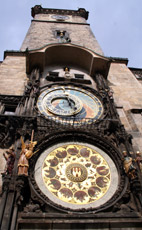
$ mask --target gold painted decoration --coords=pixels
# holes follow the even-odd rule
[[[111,182],[111,171],[108,163],[100,153],[90,147],[86,146],[82,144],[67,144],[56,148],[51,151],[46,157],[42,166],[42,178],[45,186],[50,193],[55,197],[65,202],[69,203],[73,205],[81,205],[90,204],[98,200],[104,196],[107,192],[110,186]]]
[[[86,178],[87,180],[87,173],[88,175],[87,171],[86,166],[85,168],[82,164],[76,163],[73,163],[69,164],[66,168],[66,175],[69,180],[75,182],[81,182],[85,180]]]

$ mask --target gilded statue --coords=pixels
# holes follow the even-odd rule
[[[63,31],[60,31],[59,37],[58,40],[59,43],[67,43],[71,42],[71,40],[68,35],[68,34]]]
[[[71,78],[71,76],[70,71],[68,67],[65,67],[64,71],[65,71],[64,77],[67,78]]]
[[[32,131],[31,141],[27,144],[25,144],[22,137],[21,136],[22,150],[20,154],[20,157],[18,163],[18,175],[23,175],[28,176],[29,160],[33,155],[34,153],[34,148],[37,143],[37,141],[33,141],[33,133]]]

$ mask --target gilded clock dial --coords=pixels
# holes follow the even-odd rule
[[[48,190],[61,200],[71,203],[76,204],[82,204],[91,203],[101,198],[107,191],[110,185],[110,171],[109,167],[107,163],[101,155],[97,152],[88,147],[81,145],[65,145],[58,148],[49,154],[44,161],[42,169],[42,174],[43,180]]]
[[[40,112],[46,117],[51,117],[54,119],[55,116],[59,117],[57,119],[61,120],[62,117],[65,118],[69,119],[76,118],[76,120],[83,119],[87,119],[96,120],[100,118],[102,116],[103,112],[103,107],[101,101],[93,94],[86,90],[77,87],[69,86],[60,86],[58,87],[54,87],[46,90],[42,92],[38,99],[37,106]]]
[[[96,147],[87,144],[79,143],[67,143],[69,144],[60,145],[48,151],[45,151],[39,162],[41,163],[42,158],[43,161],[39,168],[39,164],[38,161],[36,167],[38,175],[37,183],[39,179],[43,192],[54,202],[68,206],[68,204],[70,208],[77,209],[78,204],[81,208],[96,207],[105,202],[114,194],[116,188],[118,183],[118,176],[116,168],[114,164],[110,158],[101,150]],[[115,185],[111,183],[115,180]]]

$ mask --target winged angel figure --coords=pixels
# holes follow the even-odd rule
[[[29,160],[33,155],[34,154],[36,153],[33,151],[35,146],[37,143],[37,141],[33,141],[33,130],[32,133],[31,140],[28,144],[24,143],[23,139],[21,136],[22,150],[20,154],[20,157],[18,163],[18,175],[23,175],[28,176]]]

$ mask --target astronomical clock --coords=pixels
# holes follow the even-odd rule
[[[87,143],[83,142],[69,142],[64,143],[60,143],[45,150],[43,152],[38,159],[35,166],[35,179],[36,183],[44,196],[51,200],[54,206],[62,206],[62,208],[69,209],[73,211],[81,210],[85,210],[96,209],[101,206],[102,206],[112,198],[118,188],[119,182],[118,170],[115,164],[109,155],[105,152],[99,148]]]
[[[70,120],[78,120],[85,119],[87,123],[88,122],[96,121],[96,120],[100,119],[103,113],[103,106],[101,100],[94,94],[80,87],[68,86],[60,85],[62,86],[54,87],[50,88],[43,91],[40,95],[37,102],[37,106],[41,114],[45,116],[47,118],[51,117],[51,119],[55,119],[55,115],[58,121],[62,120],[66,119],[67,120],[63,122],[67,122]]]
[[[88,13],[85,9],[81,8],[77,10],[48,9],[38,5],[32,8],[32,24],[19,51],[5,51],[4,56],[5,60],[0,65],[2,77],[2,93],[0,97],[0,144],[3,149],[0,156],[5,158],[6,162],[2,176],[3,183],[2,188],[0,210],[0,229],[6,230],[51,229],[103,229],[107,230],[142,229],[142,188],[141,184],[142,178],[141,170],[142,160],[140,152],[134,152],[134,148],[138,150],[141,144],[137,144],[140,140],[141,134],[138,130],[139,121],[135,123],[137,113],[141,111],[141,106],[139,110],[134,100],[138,101],[138,94],[132,102],[128,96],[124,98],[129,88],[127,77],[134,82],[134,77],[126,67],[127,62],[124,58],[105,57],[87,23]],[[133,149],[131,134],[134,134],[135,144]],[[120,79],[125,76],[122,90]],[[129,133],[124,129],[126,123]],[[112,88],[115,92],[115,103]],[[124,96],[120,93],[125,89]],[[121,121],[120,116],[124,122],[124,126]],[[2,165],[5,159],[1,159]],[[118,101],[123,104],[116,104]],[[121,113],[119,118],[118,111]]]
[[[74,212],[82,211],[90,211],[104,209],[113,203],[113,197],[116,196],[118,189],[120,190],[120,178],[119,163],[120,159],[115,154],[117,155],[117,151],[107,140],[103,139],[97,135],[96,138],[93,138],[94,134],[81,135],[86,131],[86,125],[91,125],[104,120],[105,109],[103,100],[101,96],[96,90],[92,90],[88,87],[85,88],[69,84],[67,85],[64,84],[54,85],[44,88],[40,93],[37,100],[37,106],[38,110],[45,121],[49,119],[55,121],[55,125],[60,123],[66,127],[71,122],[75,128],[83,128],[82,132],[78,131],[76,135],[72,130],[65,131],[59,135],[58,140],[54,140],[52,144],[46,145],[43,150],[36,159],[33,170],[35,173],[33,179],[40,192],[40,197],[46,202],[54,207]],[[51,137],[55,135],[51,133]],[[57,131],[56,136],[58,136]]]

